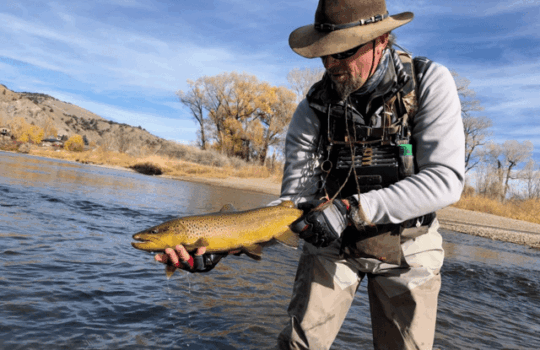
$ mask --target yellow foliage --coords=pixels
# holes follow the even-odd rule
[[[65,142],[64,147],[65,150],[79,152],[83,151],[84,147],[84,144],[83,137],[77,134],[72,136]]]
[[[270,146],[278,144],[283,133],[291,118],[295,108],[296,95],[289,89],[282,87],[275,87],[266,82],[261,82],[254,76],[244,73],[231,72],[211,77],[201,77],[196,82],[188,81],[191,90],[186,93],[179,92],[180,101],[190,108],[194,118],[198,120],[201,126],[200,136],[204,139],[204,144],[208,143],[214,148],[229,156],[235,156],[247,161],[257,160],[263,165]],[[203,124],[203,108],[208,113]]]
[[[23,117],[19,117],[12,120],[9,124],[10,124],[11,132],[19,142],[31,142],[36,144],[41,142],[44,136],[44,131],[41,127],[34,125],[28,123]]]

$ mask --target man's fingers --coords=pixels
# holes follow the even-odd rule
[[[171,248],[167,248],[166,250],[165,248],[165,253],[166,253],[168,257],[168,261],[170,261],[173,266],[179,267],[180,265],[179,261],[178,256],[175,251]]]
[[[158,263],[159,262],[166,264],[168,260],[168,258],[167,254],[157,254],[155,255],[155,259]]]
[[[201,247],[197,249],[195,255],[199,256],[204,254],[206,251],[206,247]]]
[[[183,261],[188,261],[190,257],[190,256],[186,249],[182,245],[178,245],[175,247],[176,253],[177,253],[179,258]]]
[[[165,254],[158,254],[155,256],[155,260],[162,263],[178,267],[181,267],[181,265],[193,267],[193,258],[182,245],[177,245],[174,249],[168,248],[165,250]],[[197,256],[201,256],[206,253],[206,247],[201,247],[196,250],[195,255]]]

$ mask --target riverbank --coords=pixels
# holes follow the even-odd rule
[[[521,220],[517,220],[480,212],[452,207],[448,207],[438,211],[437,214],[442,228],[454,231],[501,241],[524,245],[534,248],[540,249],[540,225]],[[183,176],[173,175],[161,175],[164,177],[184,181],[203,183],[211,185],[269,194],[279,197],[281,185],[277,178],[262,178],[236,177],[232,176],[221,178],[210,177],[198,174],[198,175]],[[105,167],[130,171],[135,171],[128,168],[116,165],[99,164],[88,164],[88,165]]]
[[[438,218],[443,229],[516,244],[525,245],[533,248],[540,249],[540,225],[524,221],[512,219],[485,213],[451,207],[447,207],[437,212]],[[223,179],[212,179],[185,177],[174,177],[180,180],[187,181],[201,182],[217,186],[221,186],[271,194],[279,196],[281,184],[264,179],[258,179],[236,178],[232,177]]]

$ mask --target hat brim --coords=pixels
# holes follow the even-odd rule
[[[382,21],[371,24],[343,29],[330,32],[321,32],[315,29],[313,24],[301,27],[292,32],[289,38],[289,44],[293,51],[302,56],[308,58],[312,58],[325,56],[345,51],[368,42],[392,30],[410,22],[415,15],[411,12],[404,12],[389,17]]]

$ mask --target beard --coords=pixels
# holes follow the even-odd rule
[[[328,71],[332,82],[334,89],[339,96],[342,101],[348,98],[350,94],[359,89],[363,86],[365,82],[360,76],[353,77],[350,73],[346,72],[347,78],[344,82],[336,82],[332,77],[332,70]]]

